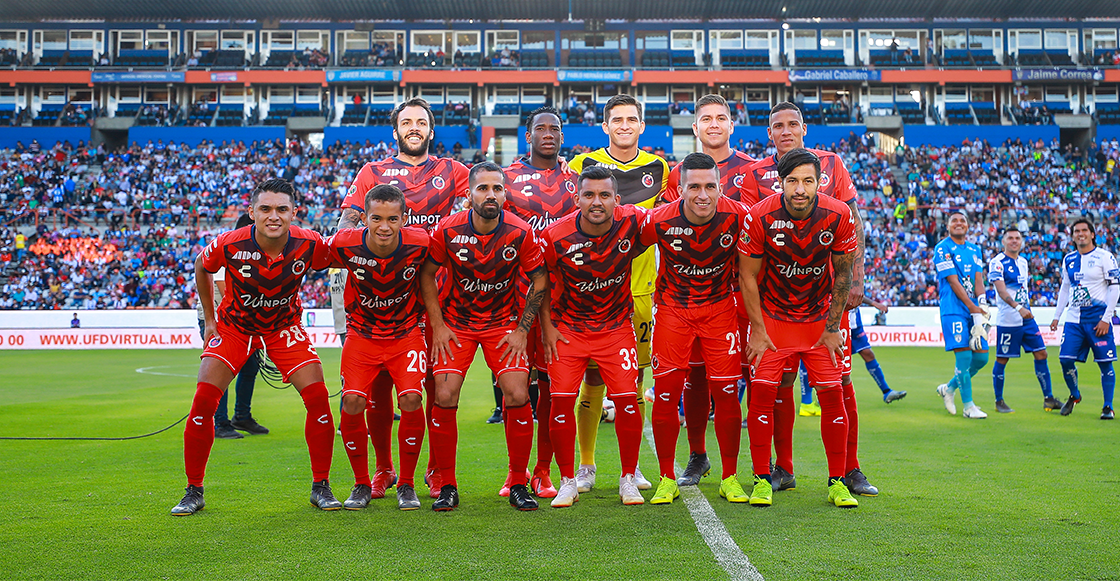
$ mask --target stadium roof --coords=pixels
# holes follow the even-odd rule
[[[22,0],[0,0],[2,20],[265,20],[444,20],[561,20],[570,17],[577,20],[603,19],[637,20],[724,19],[792,19],[819,18],[832,20],[881,19],[992,19],[1033,18],[1049,19],[1120,18],[1120,1],[1092,0],[742,0],[648,0],[624,2],[603,0],[163,0],[137,2],[114,0],[52,0],[41,2]]]

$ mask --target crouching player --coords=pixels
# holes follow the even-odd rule
[[[419,323],[424,310],[420,297],[420,272],[428,256],[429,236],[424,230],[412,227],[404,228],[406,205],[403,193],[394,185],[380,184],[366,193],[362,219],[366,228],[343,229],[328,240],[333,266],[347,270],[344,298],[349,339],[344,344],[341,358],[342,412],[339,425],[347,455],[354,472],[355,485],[350,496],[343,504],[349,511],[365,508],[371,500],[372,483],[369,472],[368,433],[365,412],[376,378],[384,371],[390,375],[396,388],[401,417],[398,430],[398,447],[401,458],[397,489],[398,505],[401,510],[415,510],[421,506],[414,488],[414,474],[425,431],[425,419],[421,408],[427,362],[427,348]]]
[[[551,380],[550,435],[561,477],[561,485],[551,503],[551,507],[570,507],[579,497],[575,469],[576,418],[574,410],[582,379],[589,361],[595,361],[605,382],[608,396],[616,405],[615,426],[621,461],[619,492],[623,505],[644,504],[635,476],[641,440],[642,420],[635,398],[638,373],[636,338],[632,322],[634,303],[631,293],[631,262],[645,250],[637,239],[646,212],[638,206],[621,206],[617,179],[605,166],[590,166],[583,170],[577,182],[579,211],[553,224],[544,231],[545,259],[551,273],[550,301],[542,311],[541,326]]]
[[[846,348],[840,330],[852,279],[851,272],[857,244],[853,216],[848,206],[828,196],[817,196],[821,162],[813,152],[796,148],[783,156],[777,167],[783,194],[766,198],[751,209],[739,241],[740,261],[740,282],[752,330],[747,350],[753,373],[748,413],[748,425],[755,484],[749,502],[756,506],[771,506],[773,492],[769,464],[774,428],[773,417],[777,390],[785,368],[795,368],[804,360],[811,384],[816,390],[822,410],[821,432],[828,463],[828,500],[839,507],[847,508],[859,506],[844,482],[848,428],[841,387],[841,363]]]
[[[294,385],[306,407],[305,433],[313,476],[310,502],[322,510],[338,510],[342,506],[333,495],[328,481],[333,451],[334,425],[320,360],[300,322],[302,308],[298,294],[306,271],[326,268],[329,263],[328,246],[318,233],[290,225],[296,206],[296,191],[288,181],[273,178],[258,185],[250,196],[250,215],[253,225],[221,234],[195,259],[196,286],[204,309],[204,347],[196,391],[184,433],[184,460],[188,485],[183,499],[172,510],[172,515],[185,516],[204,509],[203,484],[205,469],[214,440],[214,415],[220,398],[239,369],[257,349],[264,349],[288,382]],[[212,274],[225,267],[228,288],[215,314]]]

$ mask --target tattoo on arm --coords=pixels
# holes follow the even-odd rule
[[[853,215],[853,219],[854,230],[857,242],[857,247],[854,253],[853,268],[862,268],[864,264],[865,250],[865,244],[864,227],[858,207],[854,199],[848,205]],[[863,281],[859,281],[861,285]]]
[[[338,229],[351,228],[356,228],[359,224],[360,213],[352,208],[345,208],[342,212],[338,226]]]
[[[538,311],[540,310],[543,298],[548,289],[540,289],[530,288],[526,296],[525,307],[518,325],[518,329],[528,333],[537,317]]]
[[[844,312],[848,295],[852,282],[852,264],[855,258],[854,253],[833,256],[834,278],[832,301],[828,313],[825,330],[829,332],[838,332],[841,317]]]

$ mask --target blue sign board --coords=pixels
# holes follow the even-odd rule
[[[185,80],[185,72],[152,71],[150,72],[91,72],[91,82],[96,83],[183,83]]]
[[[598,83],[621,82],[629,82],[633,74],[628,70],[558,70],[558,80],[562,82],[593,82]]]
[[[877,70],[865,69],[802,69],[789,71],[789,82],[880,82],[882,78],[881,72]]]
[[[400,70],[382,69],[347,69],[345,70],[330,70],[326,71],[326,79],[328,83],[357,82],[398,82],[402,76]]]
[[[1042,82],[1047,81],[1061,82],[1072,81],[1091,82],[1104,80],[1104,74],[1100,68],[1075,69],[1055,68],[1022,69],[1018,68],[1012,71],[1014,81]]]

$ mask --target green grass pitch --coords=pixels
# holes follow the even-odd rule
[[[459,411],[461,508],[449,513],[434,514],[424,494],[422,511],[398,512],[393,494],[363,511],[318,512],[307,501],[311,474],[302,434],[303,407],[293,390],[277,391],[258,381],[253,414],[273,431],[270,435],[216,442],[207,473],[205,511],[182,519],[168,515],[184,489],[181,425],[153,437],[129,441],[0,441],[0,578],[17,579],[727,579],[684,505],[623,507],[617,497],[618,458],[612,426],[603,424],[599,438],[599,486],[571,509],[518,513],[496,494],[507,470],[502,428],[483,423],[493,404],[486,371],[475,363]],[[879,348],[877,352],[892,387],[909,391],[907,399],[886,406],[857,358],[854,376],[860,401],[861,459],[865,473],[884,492],[847,512],[826,504],[825,462],[817,418],[797,418],[795,457],[798,489],[777,493],[769,510],[730,504],[718,497],[718,461],[699,487],[737,544],[766,579],[1119,579],[1115,550],[1120,531],[1119,423],[1098,421],[1101,395],[1095,364],[1081,366],[1085,400],[1069,418],[1045,412],[1029,358],[1009,364],[1006,397],[1016,414],[994,413],[989,364],[975,379],[976,400],[991,416],[975,422],[946,414],[933,388],[948,378],[952,358],[937,348]],[[198,353],[183,351],[0,352],[0,436],[124,436],[151,432],[179,419],[190,409]],[[353,481],[340,441],[335,451],[331,480],[337,497],[346,498]],[[336,391],[339,350],[322,350],[330,390]],[[644,443],[640,462],[648,477],[657,473],[654,452]],[[749,458],[745,430],[739,475],[749,489]],[[1052,349],[1051,370],[1059,399],[1067,393]],[[687,444],[682,430],[677,462],[687,460]],[[709,427],[709,452],[719,458]]]

